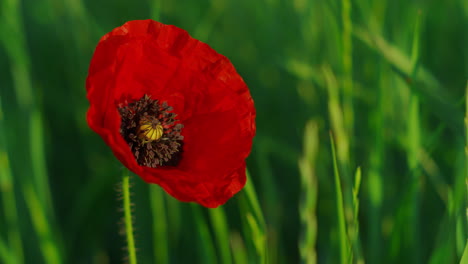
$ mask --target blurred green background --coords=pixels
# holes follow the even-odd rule
[[[468,74],[468,2],[463,0],[357,0],[271,0],[126,1],[118,0],[0,0],[0,263],[122,263],[126,261],[125,240],[121,234],[122,202],[119,194],[122,166],[97,134],[88,129],[85,116],[88,106],[84,85],[89,63],[99,37],[129,20],[151,18],[183,28],[230,59],[249,86],[256,105],[258,130],[248,164],[250,174],[248,186],[223,206],[213,210],[175,200],[156,186],[147,185],[137,176],[132,176],[137,253],[141,263],[460,263],[468,235],[467,216],[465,102]]]

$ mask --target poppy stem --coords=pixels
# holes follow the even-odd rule
[[[130,190],[129,179],[129,173],[127,169],[123,169],[122,182],[123,200],[124,210],[124,217],[126,236],[127,242],[127,246],[129,257],[129,264],[136,264],[137,262],[135,246],[134,238],[133,233],[133,227],[131,211],[130,193],[129,188]]]

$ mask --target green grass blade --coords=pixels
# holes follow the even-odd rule
[[[0,187],[1,197],[3,204],[4,213],[5,221],[5,225],[4,230],[8,240],[7,240],[11,249],[11,254],[15,256],[15,263],[22,264],[24,258],[23,253],[23,249],[21,237],[19,227],[18,214],[16,204],[14,188],[14,184],[11,175],[8,156],[5,150],[3,150],[0,144]]]
[[[29,210],[31,214],[31,219],[35,230],[39,239],[39,246],[42,252],[45,262],[49,264],[59,264],[63,263],[61,253],[57,245],[56,240],[50,226],[47,218],[45,214],[45,209],[31,183],[25,183],[23,190],[24,197]]]
[[[349,138],[346,131],[342,109],[340,105],[340,95],[336,78],[335,77],[329,66],[324,66],[322,70],[323,70],[323,74],[326,80],[328,93],[328,108],[331,122],[334,133],[335,138],[337,142],[337,158],[339,163],[346,167],[348,166],[349,162]]]
[[[353,254],[356,254],[351,258],[356,259],[356,263],[364,263],[363,257],[361,253],[361,247],[359,233],[359,222],[358,218],[359,212],[359,198],[358,198],[361,182],[361,170],[359,166],[355,173],[355,180],[353,190],[353,214],[354,218],[353,219],[353,224],[349,228],[349,233],[351,244],[352,249],[353,247]]]
[[[432,264],[447,263],[445,262],[452,263],[455,261],[454,253],[453,240],[453,229],[454,225],[452,220],[451,222],[450,216],[447,214],[442,220],[439,226],[438,231],[438,236],[436,241],[434,244],[434,249],[429,259],[428,263]]]
[[[350,260],[350,256],[348,240],[346,228],[346,221],[344,213],[343,196],[340,177],[339,172],[334,140],[332,135],[330,132],[331,147],[333,159],[333,164],[335,184],[335,188],[337,212],[337,221],[338,225],[339,239],[340,263],[345,264]]]
[[[463,200],[465,205],[464,211],[465,209],[463,220],[462,220],[464,224],[465,228],[468,228],[468,81],[467,79],[465,90],[465,174],[465,189],[464,187],[465,193],[464,198]],[[460,263],[463,264],[468,264],[468,240],[467,240],[464,251]],[[467,237],[468,230],[467,232],[465,229],[464,236]]]
[[[265,221],[255,191],[249,172],[247,170],[247,182],[244,188],[244,195],[242,200],[240,204],[240,211],[242,218],[243,216],[244,230],[245,230],[244,234],[253,244],[256,254],[258,258],[258,263],[268,263],[267,229]]]
[[[359,201],[358,196],[360,188],[361,182],[361,169],[362,168],[358,167],[355,174],[355,181],[353,191],[353,197],[354,211],[355,221],[357,221],[359,208]]]
[[[222,207],[217,208],[209,210],[210,217],[214,232],[214,235],[217,242],[218,251],[220,254],[221,263],[225,263],[228,264],[232,263],[231,254],[229,244],[229,232],[228,223],[224,211]]]
[[[420,63],[420,50],[419,52],[420,44],[420,38],[421,32],[420,34],[421,28],[421,11],[419,11],[416,20],[413,37],[412,45],[412,49],[410,61],[411,65],[411,75],[410,75],[412,79],[415,79],[417,75],[419,67],[418,67]]]
[[[5,0],[0,3],[1,18],[0,29],[0,43],[4,46],[10,60],[11,65],[10,68],[12,74],[16,96],[19,106],[23,109],[29,109],[33,104],[33,95],[30,74],[30,66],[29,55],[27,51],[26,37],[24,33],[24,28],[21,11],[21,1],[17,0]]]
[[[460,261],[460,264],[468,264],[468,239],[462,256],[462,257]]]
[[[168,241],[170,241],[168,237],[167,226],[167,221],[166,208],[164,202],[164,194],[163,190],[159,186],[151,184],[149,188],[150,201],[153,219],[153,243],[154,259],[155,263],[169,263],[169,250]]]
[[[11,254],[15,256],[15,263],[22,264],[24,260],[23,245],[20,233],[18,212],[17,209],[17,204],[15,196],[15,186],[10,165],[10,160],[7,152],[6,139],[4,128],[6,127],[4,120],[4,115],[2,109],[2,103],[0,100],[0,190],[4,213],[5,221],[5,227],[8,244],[12,252]]]
[[[465,214],[461,214],[463,215],[458,215],[456,219],[455,238],[455,246],[457,253],[458,256],[463,256],[464,252],[464,248],[466,247],[468,237],[467,234],[466,226],[467,222],[467,218]],[[467,213],[468,215],[468,210]]]
[[[245,245],[239,233],[235,232],[231,234],[231,246],[233,254],[234,262],[237,264],[244,264],[249,263],[248,260],[248,256],[247,251],[245,247]]]
[[[11,252],[7,247],[6,243],[0,238],[0,259],[2,262],[3,263],[18,263],[13,254],[11,254]]]
[[[454,263],[461,258],[467,237],[466,232],[461,227],[467,223],[465,216],[466,210],[465,212],[467,198],[466,193],[466,164],[459,162],[455,172],[455,183],[447,189],[447,202],[445,215],[439,225],[437,238],[435,242],[432,246],[433,250],[429,259],[429,264],[448,263]],[[461,234],[456,234],[459,232],[464,232],[462,239],[456,237]],[[457,246],[461,239],[463,244],[460,251],[460,246]],[[461,162],[462,156],[467,154],[459,152]],[[463,214],[463,219],[461,222],[460,220]],[[458,223],[464,223],[460,226]]]
[[[402,234],[402,237],[408,237],[408,245],[412,245],[412,255],[413,263],[420,263],[422,257],[419,245],[421,243],[420,224],[420,183],[421,173],[419,167],[419,157],[421,148],[421,129],[419,96],[412,92],[410,96],[409,109],[409,113],[407,113],[407,136],[406,141],[407,161],[413,181],[410,197],[411,196],[410,204],[407,205],[410,212],[410,219],[409,223],[412,234],[409,237]],[[419,59],[420,55],[419,52],[420,20],[420,12],[416,20],[413,36],[411,58],[410,62],[411,64],[411,78],[414,80],[418,72]]]
[[[183,207],[178,200],[170,196],[166,196],[167,207],[168,229],[168,234],[171,234],[169,238],[170,238],[170,242],[175,243],[181,238],[183,231],[184,233],[183,228],[185,224],[184,221],[182,213],[183,213]]]
[[[25,165],[30,167],[33,178],[31,183],[23,183],[24,194],[30,196],[25,198],[27,206],[30,212],[34,227],[40,240],[39,244],[45,259],[50,263],[60,263],[61,257],[57,236],[52,230],[54,220],[45,159],[46,155],[44,150],[43,131],[43,126],[41,118],[41,114],[37,106],[36,101],[37,97],[33,91],[33,87],[31,75],[31,61],[28,49],[25,27],[23,21],[21,1],[15,0],[8,0],[0,2],[0,8],[1,12],[0,19],[0,43],[5,48],[9,61],[14,90],[18,108],[17,112],[21,115],[27,115],[29,119],[24,120],[29,123],[25,132],[29,132],[29,145],[26,145],[31,158],[31,164]],[[22,131],[18,134],[26,139],[28,135]]]
[[[279,208],[281,198],[275,177],[271,177],[275,174],[273,160],[278,157],[279,152],[283,152],[282,155],[287,155],[290,159],[295,157],[286,150],[287,149],[281,147],[272,145],[267,139],[263,141],[257,141],[257,147],[254,152],[257,166],[256,177],[258,180],[258,184],[262,186],[262,190],[261,197],[256,197],[262,201],[263,201],[262,208],[263,218],[268,220],[269,230],[268,249],[268,260],[272,263],[276,263],[278,258],[282,253],[279,246],[280,241],[278,239],[279,235],[280,224],[282,217]],[[293,161],[296,162],[297,159]]]
[[[251,213],[247,213],[246,215],[246,219],[250,229],[251,238],[256,249],[257,253],[259,256],[259,262],[262,263],[266,263],[266,256],[264,248],[265,248],[265,235],[262,231],[261,228],[255,218]]]
[[[247,173],[247,180],[246,184],[244,188],[247,200],[253,212],[253,214],[257,221],[259,222],[263,232],[267,231],[266,230],[266,226],[262,211],[257,197],[253,183],[250,179],[250,174],[247,170],[246,175]]]
[[[433,159],[428,153],[425,149],[421,148],[418,157],[418,161],[421,167],[427,175],[430,181],[436,190],[441,200],[444,202],[445,206],[448,206],[448,195],[451,189],[449,185],[446,181],[440,169],[436,163]]]
[[[36,183],[36,187],[40,196],[41,202],[44,203],[46,212],[48,216],[52,219],[54,219],[53,207],[52,202],[45,157],[46,157],[46,153],[44,147],[43,122],[41,114],[38,109],[33,109],[30,119],[29,131],[32,166],[35,176]]]
[[[386,148],[384,132],[386,128],[387,119],[385,109],[388,101],[389,89],[387,89],[387,84],[390,78],[386,73],[388,72],[388,67],[384,67],[380,62],[378,72],[379,79],[378,84],[378,107],[375,112],[374,120],[375,124],[373,132],[375,133],[373,144],[374,146],[369,157],[369,164],[367,170],[366,177],[365,192],[368,200],[366,204],[367,217],[368,225],[366,229],[367,234],[366,249],[366,260],[370,263],[378,262],[382,257],[383,249],[382,242],[382,227],[381,229],[382,214],[384,210],[383,205],[385,194],[384,184],[386,171],[383,167],[385,163]]]
[[[467,81],[465,91],[465,117],[464,121],[465,125],[465,171],[466,169],[465,179],[468,179],[468,79]],[[465,209],[467,210],[466,212],[467,222],[468,220],[468,207]],[[466,193],[468,196],[468,181],[466,181],[467,186]]]
[[[193,217],[194,217],[195,227],[197,231],[199,237],[199,241],[202,241],[202,243],[197,243],[198,251],[200,255],[200,260],[198,261],[208,264],[217,263],[217,258],[212,237],[211,237],[208,225],[206,220],[202,213],[201,207],[197,204],[191,204]]]
[[[347,241],[346,247],[349,247],[349,243],[346,229],[354,229],[353,202],[353,194],[351,188],[341,189],[341,181],[343,182],[343,186],[352,186],[352,176],[349,172],[350,168],[350,138],[346,130],[345,118],[340,103],[340,93],[336,78],[329,66],[325,66],[322,68],[325,79],[328,93],[328,110],[332,127],[334,133],[333,140],[336,140],[336,149],[334,144],[333,147],[333,151],[336,151],[334,158],[336,158],[336,165],[337,173],[341,171],[341,177],[338,173],[340,191],[336,195],[342,197],[338,200],[342,216],[339,215],[339,221],[343,220],[345,221],[344,234],[345,237],[341,237],[341,229],[340,232],[340,248],[343,250],[343,241]],[[354,255],[358,258],[361,256],[359,239],[355,239],[356,245],[353,246]],[[343,261],[348,261],[353,254],[346,249],[346,251],[342,251],[341,256],[347,256],[346,260],[340,259]],[[340,222],[338,228],[342,228]],[[336,182],[334,187],[337,188]],[[350,212],[347,214],[344,212]]]

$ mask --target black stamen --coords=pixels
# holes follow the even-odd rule
[[[144,95],[140,100],[126,104],[119,104],[118,109],[122,120],[120,132],[123,137],[129,145],[139,165],[155,168],[159,166],[175,166],[180,162],[183,143],[183,137],[180,133],[183,127],[176,118],[176,114],[171,112],[172,108],[165,102],[159,103],[159,101],[151,99],[149,95]],[[141,129],[143,125],[146,127],[151,126],[151,129],[161,129],[162,125],[163,134],[156,139],[157,131],[150,131],[154,133],[142,133]],[[153,138],[144,138],[148,134],[153,136]]]

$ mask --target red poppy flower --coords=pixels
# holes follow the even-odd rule
[[[180,201],[194,201],[208,207],[216,207],[224,203],[245,185],[245,159],[249,155],[255,130],[255,108],[248,88],[228,59],[205,44],[191,37],[186,31],[171,25],[165,25],[152,20],[129,21],[103,36],[99,42],[92,58],[86,83],[87,95],[90,105],[87,116],[89,126],[100,135],[116,156],[126,167],[149,183],[155,183]]]

